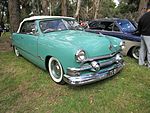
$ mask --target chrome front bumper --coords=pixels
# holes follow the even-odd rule
[[[103,80],[104,79],[112,76],[119,72],[123,67],[124,64],[123,61],[121,62],[119,62],[108,67],[102,70],[100,70],[97,72],[92,72],[92,71],[89,73],[83,74],[79,74],[79,76],[73,76],[67,75],[69,74],[64,75],[64,81],[69,84],[72,85],[76,86],[83,85],[95,82],[101,80]],[[90,70],[93,68],[91,67],[87,67],[89,68],[79,69],[74,68],[73,67],[72,72],[78,74],[78,72],[85,70]]]
[[[68,73],[64,75],[64,81],[69,84],[72,85],[76,86],[81,85],[92,83],[112,76],[119,72],[123,67],[124,66],[123,59],[122,59],[119,61],[117,61],[114,57],[113,59],[107,62],[100,63],[100,70],[94,70],[92,66],[90,65],[85,65],[79,68],[68,68],[67,72]]]

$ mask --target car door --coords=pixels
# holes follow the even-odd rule
[[[100,31],[101,33],[101,31],[103,28],[102,29],[103,25],[101,28],[100,24],[101,26],[101,21],[93,21],[89,23],[89,28],[85,29],[85,31],[99,34]]]
[[[115,22],[102,22],[101,25],[102,23],[105,27],[105,29],[100,31],[102,32],[101,33],[105,35],[107,35],[117,37],[121,39],[123,39],[123,33],[116,24]]]
[[[121,39],[124,39],[124,35],[123,37],[124,34],[121,29],[117,26],[116,22],[113,23],[112,32],[113,36],[117,37]]]
[[[36,26],[35,28],[36,24],[35,21],[25,21],[22,25],[22,26],[19,33],[21,35],[19,36],[21,41],[20,42],[21,48],[24,52],[26,55],[34,57],[37,57],[37,47],[38,35],[34,33],[34,32],[36,28]]]

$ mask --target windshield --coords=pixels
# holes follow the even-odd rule
[[[69,30],[81,30],[82,29],[78,23],[79,22],[77,22],[74,20],[60,19],[56,19],[54,20],[45,20],[40,22],[40,28],[43,33],[51,32],[54,31]]]
[[[126,20],[118,20],[118,22],[121,27],[121,29],[125,32],[132,32],[136,30],[136,29],[132,23],[130,21]]]

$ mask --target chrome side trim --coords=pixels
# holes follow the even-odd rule
[[[38,56],[39,59],[43,61],[46,60],[40,56]]]

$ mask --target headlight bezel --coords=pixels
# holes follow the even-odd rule
[[[82,49],[80,49],[76,52],[75,57],[76,61],[79,62],[83,62],[86,58],[86,52]]]

